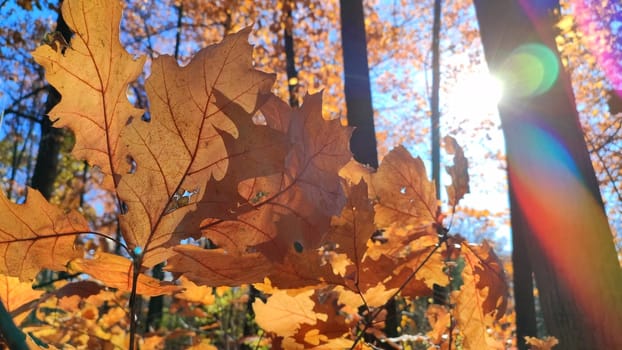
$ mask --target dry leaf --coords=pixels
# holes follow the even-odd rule
[[[318,319],[326,318],[326,314],[322,317],[313,311],[315,304],[310,297],[314,294],[314,290],[305,291],[293,296],[283,290],[279,290],[269,297],[265,303],[260,300],[253,302],[253,309],[255,313],[255,320],[260,327],[267,331],[275,333],[283,337],[292,337],[302,324],[307,324],[314,325]]]
[[[452,184],[447,186],[446,189],[448,196],[448,202],[451,207],[455,207],[462,198],[470,191],[469,186],[468,161],[465,157],[462,149],[458,144],[455,139],[447,135],[443,140],[445,145],[445,149],[448,154],[454,154],[454,165],[445,167],[452,180]]]
[[[22,280],[32,280],[42,268],[63,271],[68,261],[77,256],[74,246],[75,237],[79,234],[89,232],[89,227],[85,219],[78,213],[74,211],[66,213],[46,201],[38,191],[29,188],[26,202],[22,206],[9,201],[3,193],[0,194],[0,257],[0,273],[18,277]]]
[[[124,236],[131,247],[140,247],[144,253],[144,265],[150,267],[166,258],[158,248],[165,247],[191,236],[198,237],[200,222],[208,218],[229,218],[245,201],[237,193],[237,183],[244,178],[264,175],[280,170],[286,148],[285,137],[272,129],[252,124],[252,116],[262,103],[274,80],[274,76],[254,69],[251,58],[252,48],[247,41],[250,28],[228,36],[221,43],[202,49],[185,67],[180,67],[172,56],[159,56],[152,64],[152,73],[146,83],[147,94],[150,100],[151,118],[149,122],[138,119],[131,120],[121,134],[122,141],[127,145],[123,156],[135,162],[135,170],[121,178],[117,192],[127,206],[127,213],[120,218]]]
[[[32,54],[36,62],[42,65],[45,69],[47,81],[61,93],[63,99],[48,113],[51,119],[56,121],[54,127],[68,127],[75,133],[76,141],[72,154],[79,159],[85,159],[92,165],[99,167],[105,175],[104,188],[113,190],[115,186],[112,176],[119,173],[122,164],[125,160],[119,154],[121,143],[119,138],[121,130],[130,118],[140,118],[144,112],[134,107],[127,99],[128,85],[142,73],[145,57],[134,60],[119,43],[119,31],[123,5],[120,1],[98,0],[87,1],[77,0],[65,0],[62,7],[63,17],[74,33],[69,47],[64,50],[56,50],[48,45],[41,45]]]
[[[423,161],[419,158],[413,158],[403,146],[399,146],[386,155],[376,173],[372,175],[372,181],[378,202],[375,207],[376,213],[375,221],[379,227],[384,228],[394,225],[399,226],[415,225],[422,226],[433,224],[436,218],[438,205],[435,190],[435,184],[428,180],[426,171]]]
[[[119,290],[128,292],[132,290],[133,264],[129,259],[118,255],[100,252],[94,258],[78,258],[69,262],[68,269],[74,272],[83,272],[102,282],[109,287],[118,288]],[[136,290],[138,294],[146,296],[153,296],[165,294],[170,294],[181,289],[180,287],[155,279],[140,272],[137,282]]]

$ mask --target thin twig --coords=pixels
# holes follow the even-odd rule
[[[395,298],[415,276],[423,267],[429,260],[433,255],[448,238],[448,236],[444,235],[419,265],[408,277],[400,286],[391,296],[388,300]],[[366,332],[370,326],[371,323],[367,322],[364,327],[358,335],[353,344],[350,350],[353,350],[358,343],[363,337]],[[383,308],[377,308],[376,310],[369,319],[373,322],[379,314]]]

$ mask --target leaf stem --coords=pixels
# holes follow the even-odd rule
[[[0,332],[2,336],[8,345],[10,349],[17,350],[27,350],[29,349],[25,341],[26,337],[24,333],[15,325],[11,316],[5,307],[1,300],[0,303]]]
[[[137,288],[137,282],[140,272],[140,268],[142,264],[142,255],[134,256],[133,262],[132,287],[129,301],[130,311],[130,339],[129,350],[135,350],[135,338],[137,330],[138,322],[138,315]]]

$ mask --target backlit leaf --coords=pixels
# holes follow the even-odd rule
[[[154,60],[151,75],[145,84],[151,107],[151,120],[147,122],[139,119],[131,120],[120,136],[127,147],[124,151],[125,157],[135,162],[135,171],[122,177],[118,189],[119,196],[127,205],[127,213],[121,217],[121,225],[126,239],[130,245],[144,248],[145,266],[151,266],[167,257],[161,252],[152,252],[157,248],[172,244],[182,238],[199,235],[199,223],[205,219],[230,217],[246,203],[237,193],[237,183],[244,178],[266,175],[281,169],[286,148],[285,137],[273,129],[252,124],[252,116],[262,103],[274,80],[274,76],[254,69],[251,58],[252,48],[247,41],[250,28],[228,36],[220,43],[201,50],[187,66],[180,67],[172,56],[161,56]]]
[[[78,213],[74,211],[66,213],[46,201],[38,190],[29,189],[26,202],[20,206],[8,200],[4,194],[0,194],[0,257],[0,273],[18,277],[22,280],[32,280],[42,267],[54,270],[65,270],[65,264],[78,254],[73,245],[76,237],[79,233],[89,233],[87,221]]]
[[[377,172],[372,175],[372,181],[378,202],[375,207],[376,213],[376,224],[383,228],[392,225],[402,226],[411,225],[423,226],[434,223],[436,218],[438,205],[435,190],[435,184],[428,180],[426,171],[423,161],[419,158],[413,158],[403,146],[399,146],[390,152],[383,160]]]
[[[447,186],[446,189],[448,196],[448,202],[451,207],[455,207],[462,198],[470,191],[469,186],[468,161],[465,157],[462,149],[458,144],[455,139],[449,136],[443,138],[446,152],[454,155],[454,165],[445,167],[452,180],[452,184]]]
[[[112,190],[116,184],[111,176],[119,173],[120,167],[125,160],[119,154],[121,144],[119,136],[122,128],[130,118],[140,118],[144,112],[134,107],[127,99],[128,85],[135,80],[142,71],[145,58],[134,59],[119,43],[119,31],[122,9],[121,1],[97,0],[90,1],[74,0],[63,1],[62,12],[65,20],[74,33],[69,46],[63,50],[47,45],[41,45],[32,54],[36,61],[45,68],[46,78],[62,95],[62,100],[48,113],[57,127],[69,127],[77,138],[72,153],[77,159],[85,159],[92,165],[99,167],[105,175],[104,187]]]
[[[133,262],[124,257],[114,254],[99,252],[94,258],[78,258],[71,261],[68,266],[70,271],[87,273],[93,277],[110,287],[117,288],[122,291],[130,292],[132,288],[133,266]],[[181,289],[180,287],[155,279],[144,274],[140,273],[138,277],[136,289],[138,294],[149,296],[153,296],[172,293]]]
[[[258,325],[267,331],[272,332],[284,337],[293,336],[302,324],[314,324],[318,321],[318,315],[313,310],[315,304],[310,297],[314,294],[314,290],[310,290],[293,295],[291,295],[286,291],[282,290],[276,292],[268,298],[267,302],[263,303],[260,299],[253,303],[253,309],[255,313],[255,319]],[[326,315],[319,316],[325,319]]]

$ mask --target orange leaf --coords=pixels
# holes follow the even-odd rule
[[[158,248],[170,245],[190,236],[196,237],[200,234],[199,225],[206,218],[231,218],[236,211],[243,212],[244,199],[236,193],[239,180],[280,172],[286,150],[285,136],[276,131],[252,123],[252,117],[273,84],[274,76],[254,69],[251,58],[252,48],[247,41],[250,27],[238,33],[228,36],[220,43],[203,49],[185,67],[180,67],[172,56],[161,56],[154,60],[151,75],[146,82],[147,94],[150,98],[151,120],[147,122],[136,118],[130,121],[120,136],[127,146],[124,151],[125,157],[135,162],[135,170],[121,178],[118,189],[119,196],[127,204],[128,212],[120,218],[124,236],[131,247],[141,247],[145,256],[144,265],[148,267],[167,258]]]
[[[368,196],[367,184],[362,180],[359,184],[348,187],[346,186],[348,193],[347,201],[340,216],[333,217],[331,224],[331,230],[325,240],[336,245],[335,252],[346,254],[349,259],[357,266],[362,261],[367,248],[367,242],[376,229],[374,222],[374,210]]]
[[[18,309],[22,306],[32,301],[41,298],[39,297],[45,292],[41,290],[32,290],[32,282],[22,282],[16,277],[10,277],[0,273],[0,298],[6,309],[11,313]],[[19,315],[14,315],[14,322],[19,325],[26,316],[23,312]]]
[[[487,241],[483,241],[480,245],[470,245],[462,249],[462,254],[473,266],[473,271],[478,277],[477,287],[481,290],[487,289],[487,296],[482,305],[486,314],[493,313],[497,319],[504,315],[507,306],[508,298],[508,285],[502,263],[495,253],[490,245]]]
[[[110,287],[117,288],[122,291],[128,292],[132,290],[133,262],[128,259],[118,255],[100,252],[94,257],[89,259],[85,258],[77,258],[68,263],[68,268],[72,271],[86,273]],[[138,294],[146,296],[154,296],[172,293],[181,289],[180,287],[161,281],[140,273],[138,277],[136,290]]]
[[[465,157],[462,149],[458,144],[455,139],[449,136],[445,136],[443,140],[445,145],[445,149],[448,154],[454,154],[454,166],[446,166],[446,170],[452,179],[452,184],[447,186],[446,189],[448,195],[449,205],[454,208],[462,198],[470,191],[469,186],[468,161]]]
[[[420,158],[413,158],[403,146],[399,146],[386,155],[376,173],[372,175],[372,182],[379,203],[375,206],[376,214],[376,222],[379,227],[384,228],[394,224],[398,226],[414,225],[419,226],[426,226],[435,222],[438,206],[434,183],[428,180],[424,163]]]
[[[135,60],[124,50],[119,41],[119,32],[122,8],[122,3],[118,1],[98,0],[89,1],[75,0],[65,0],[62,7],[63,17],[74,33],[69,46],[63,50],[47,45],[39,46],[32,54],[36,61],[46,69],[46,79],[62,94],[62,99],[49,113],[51,119],[58,119],[54,126],[59,127],[68,127],[75,133],[76,142],[72,152],[77,159],[85,159],[92,165],[99,167],[105,175],[104,187],[110,190],[114,189],[112,175],[120,173],[120,167],[124,159],[119,156],[120,141],[119,136],[121,130],[129,118],[141,118],[143,111],[132,106],[127,99],[128,85],[137,78],[142,71],[145,57]]]
[[[283,337],[288,337],[293,336],[302,324],[307,324],[314,325],[318,319],[326,319],[326,315],[319,315],[313,310],[315,305],[314,301],[310,297],[314,294],[314,290],[308,290],[292,296],[287,291],[279,290],[269,297],[265,303],[260,300],[253,302],[253,309],[255,313],[255,319],[258,325],[266,331],[275,333]]]
[[[461,254],[465,260],[465,264],[462,274],[463,284],[459,291],[454,291],[451,296],[452,302],[455,306],[452,312],[457,323],[457,327],[464,336],[465,349],[480,349],[487,348],[488,338],[487,327],[491,327],[496,310],[488,310],[490,303],[488,300],[491,290],[488,286],[480,286],[480,276],[482,272],[477,272],[478,269],[482,269],[482,260],[470,249],[466,249],[462,244]],[[495,305],[499,302],[495,297]]]
[[[556,338],[551,336],[541,339],[540,339],[533,337],[525,336],[525,338],[526,344],[531,345],[529,349],[536,350],[551,350],[554,346],[558,344],[559,342]]]
[[[189,301],[190,302],[202,304],[207,305],[212,305],[215,301],[215,297],[214,292],[212,287],[198,285],[183,276],[179,279],[181,287],[185,289],[181,292],[175,294],[175,298]]]
[[[38,191],[29,188],[26,202],[21,205],[10,202],[4,194],[0,194],[0,257],[0,273],[18,277],[22,280],[32,280],[43,267],[54,270],[65,270],[66,263],[77,255],[73,244],[77,235],[81,233],[89,233],[87,221],[78,213],[74,211],[67,213],[48,203]]]

